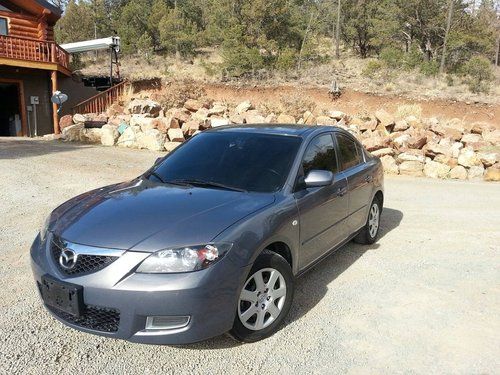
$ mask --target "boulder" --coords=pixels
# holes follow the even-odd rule
[[[424,175],[431,178],[439,178],[443,179],[447,177],[450,171],[450,166],[434,161],[433,161],[429,158],[428,157],[424,166]]]
[[[74,114],[72,118],[74,124],[83,123],[89,119],[86,115],[80,114]]]
[[[450,166],[452,168],[458,165],[458,162],[456,158],[442,154],[439,154],[435,156],[433,160],[436,162]]]
[[[106,115],[109,117],[115,116],[123,113],[125,108],[118,103],[113,103],[112,105],[108,107],[106,111]]]
[[[183,143],[181,142],[175,142],[167,141],[166,143],[165,141],[164,147],[167,152],[171,152],[180,145]]]
[[[316,124],[319,125],[325,125],[332,126],[336,124],[336,120],[328,116],[321,115],[321,116],[316,117]]]
[[[396,121],[394,126],[393,131],[402,131],[407,130],[410,126],[410,124],[405,120],[399,120],[397,121]]]
[[[411,161],[415,161],[423,164],[425,162],[425,158],[424,154],[421,150],[417,150],[411,149],[398,155],[397,160],[400,162]]]
[[[458,164],[467,167],[479,166],[483,167],[483,165],[481,161],[477,155],[473,150],[469,148],[466,148],[461,150],[459,155],[458,158]]]
[[[488,123],[476,122],[477,123],[473,123],[471,129],[471,133],[480,134],[484,133],[482,132],[487,132],[495,130],[495,126],[493,125]]]
[[[407,143],[407,146],[412,149],[420,149],[425,145],[427,141],[427,137],[425,135],[421,134],[416,134],[410,138]]]
[[[248,124],[261,124],[265,122],[265,119],[258,110],[250,110],[244,113],[245,122]]]
[[[186,109],[182,108],[172,108],[167,111],[167,113],[165,113],[165,117],[171,117],[177,120],[179,126],[183,123],[189,120],[190,118],[191,113]]]
[[[217,104],[216,104],[211,108],[208,111],[208,116],[216,115],[220,115],[224,114],[227,110],[227,106],[219,103]]]
[[[276,122],[282,124],[295,124],[296,122],[295,118],[293,116],[285,114],[281,113],[283,114],[278,115]]]
[[[185,140],[184,135],[181,129],[176,129],[170,128],[168,131],[168,137],[171,142],[182,142]]]
[[[484,140],[485,141],[497,146],[500,145],[500,129],[497,129],[497,130],[485,132],[484,131],[482,135]]]
[[[308,125],[316,125],[316,119],[314,115],[309,111],[305,111],[303,115],[304,123]]]
[[[341,111],[336,110],[332,110],[328,112],[330,118],[335,119],[335,120],[339,121],[345,117],[345,113]]]
[[[452,154],[451,156],[454,158],[458,158],[459,154],[460,154],[460,150],[463,148],[463,144],[460,142],[455,142],[451,145],[450,149]]]
[[[366,150],[370,152],[388,147],[389,141],[388,143],[388,139],[380,137],[369,137],[371,138],[366,138],[362,140],[362,143]]]
[[[229,119],[225,118],[217,117],[212,117],[211,116],[210,121],[212,127],[217,127],[221,126],[228,125],[231,123]]]
[[[137,147],[136,142],[137,141],[136,132],[140,132],[139,131],[140,128],[132,126],[128,126],[123,132],[118,139],[116,143],[118,147],[123,147],[130,148]]]
[[[81,139],[83,142],[94,143],[101,143],[102,129],[100,128],[83,128],[81,131]]]
[[[404,121],[411,127],[421,129],[419,128],[424,128],[424,127],[420,119],[413,115],[409,115],[411,116],[407,116]],[[397,121],[396,124],[397,126]]]
[[[50,133],[52,134],[46,134],[42,136],[42,139],[46,141],[52,141],[62,139],[62,134],[56,134]]]
[[[438,144],[434,142],[429,142],[425,147],[425,155],[433,158],[434,157],[439,154],[442,154],[448,156],[452,156],[452,151],[451,146],[447,146],[443,144]]]
[[[498,163],[486,169],[486,171],[484,175],[484,180],[487,181],[500,181],[500,163]]]
[[[390,127],[395,124],[394,116],[389,113],[383,109],[380,109],[375,112],[375,116],[378,121],[382,126],[386,128]]]
[[[69,126],[73,125],[73,116],[69,115],[64,115],[66,116],[62,116],[59,120],[59,127],[61,130]]]
[[[194,99],[188,99],[184,104],[184,108],[192,112],[195,112],[199,110],[200,108],[205,107],[206,107],[206,103],[202,103],[201,101]]]
[[[423,176],[423,173],[424,163],[423,163],[419,161],[403,161],[399,166],[399,170],[400,174],[404,175],[419,176]]]
[[[244,115],[238,114],[233,114],[229,116],[229,119],[230,123],[237,124],[243,124],[245,121],[245,119]]]
[[[196,120],[189,120],[183,124],[181,129],[185,137],[186,136],[192,136],[200,127],[200,122]]]
[[[105,146],[114,146],[118,139],[120,135],[116,126],[111,125],[107,124],[108,125],[104,125],[101,129],[102,130],[101,135],[101,144]]]
[[[479,179],[483,179],[483,176],[485,171],[483,166],[482,165],[480,166],[473,166],[468,169],[468,173],[467,178],[470,180]]]
[[[155,128],[159,130],[161,132],[165,134],[167,133],[168,129],[173,128],[179,128],[180,126],[178,120],[172,117],[159,117],[155,119],[155,124],[156,124]]]
[[[209,109],[205,108],[200,108],[197,112],[193,113],[191,119],[200,122],[205,122],[208,120],[209,116]],[[188,120],[186,120],[181,122],[186,122],[190,119],[186,119]]]
[[[374,131],[377,127],[378,123],[376,118],[372,118],[372,119],[365,121],[363,124],[359,125],[360,132],[361,131],[369,131],[367,130]]]
[[[395,152],[392,148],[383,148],[371,152],[373,156],[382,157],[388,155],[392,156],[396,153]]]
[[[452,179],[454,179],[465,180],[467,177],[467,171],[463,166],[459,165],[452,168],[449,173],[449,177]]]
[[[62,138],[67,141],[78,142],[82,140],[81,133],[83,131],[84,127],[83,123],[76,123],[78,124],[68,126],[62,130]]]
[[[461,131],[451,127],[446,126],[448,127],[444,127],[444,132],[443,137],[449,138],[455,141],[460,141],[463,135],[463,134]]]
[[[382,164],[384,172],[388,174],[399,174],[399,168],[395,160],[392,156],[388,155],[387,155],[380,157]]]
[[[481,135],[480,134],[476,134],[470,133],[472,134],[466,134],[462,136],[461,141],[463,143],[466,145],[483,141],[483,139]]]
[[[489,167],[492,166],[498,162],[500,162],[500,154],[495,152],[478,152],[477,155],[480,160],[485,167]]]
[[[273,124],[271,123],[276,123],[277,119],[277,116],[273,113],[272,113],[267,116],[266,117],[264,121],[266,123]]]
[[[237,114],[241,114],[249,110],[253,109],[253,107],[252,103],[248,100],[242,102],[236,106],[235,110]]]
[[[134,99],[127,105],[126,112],[130,114],[144,114],[150,117],[156,117],[159,115],[161,108],[160,104],[152,100],[148,99]]]
[[[411,137],[409,134],[405,133],[393,139],[393,144],[398,148],[402,148],[407,147],[409,140],[410,142]]]
[[[138,133],[137,146],[138,148],[142,148],[147,149],[154,151],[160,151],[164,149],[164,145],[166,137],[166,134],[162,133],[157,129],[150,129],[144,132]]]

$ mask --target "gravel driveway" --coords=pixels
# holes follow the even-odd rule
[[[281,373],[500,373],[500,185],[491,183],[442,181],[398,177],[386,179],[386,200],[381,225],[382,234],[378,243],[368,247],[350,243],[298,280],[295,300],[286,325],[276,335],[262,342],[240,345],[225,336],[185,347],[152,346],[133,344],[77,332],[58,323],[46,313],[37,297],[29,265],[28,251],[41,223],[50,210],[74,195],[96,187],[135,177],[151,165],[159,153],[39,141],[14,138],[0,140],[0,373],[89,373]]]

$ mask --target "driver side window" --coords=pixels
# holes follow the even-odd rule
[[[338,168],[336,154],[331,134],[324,134],[318,136],[311,141],[306,150],[302,162],[303,176],[305,177],[312,170],[326,170],[330,171],[334,174],[338,172]]]

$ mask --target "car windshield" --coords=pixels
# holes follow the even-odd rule
[[[149,177],[165,183],[198,185],[197,186],[258,192],[275,192],[282,188],[289,173],[293,161],[301,142],[300,137],[279,135],[233,132],[207,132],[198,135],[177,150],[156,167]]]

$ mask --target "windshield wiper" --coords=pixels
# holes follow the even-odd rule
[[[168,183],[172,183],[187,184],[195,186],[197,186],[214,187],[229,190],[241,192],[247,192],[247,190],[232,186],[227,185],[220,183],[212,181],[207,181],[195,179],[177,179],[179,180],[168,181]]]
[[[166,183],[160,175],[153,171],[151,172],[150,172],[149,176],[153,176],[159,180],[161,181],[159,182]]]

